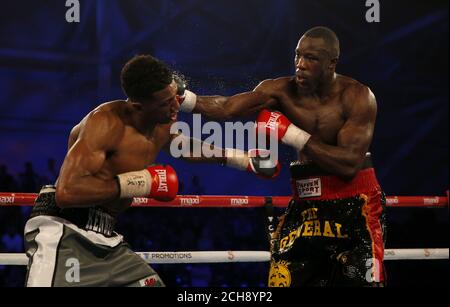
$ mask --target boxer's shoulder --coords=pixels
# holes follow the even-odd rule
[[[343,96],[367,95],[370,91],[371,92],[369,87],[366,85],[350,77],[342,75],[337,75],[336,80],[336,87],[337,91],[341,92]]]
[[[285,76],[287,77],[282,77],[271,79],[266,79],[261,82],[260,83],[258,86],[266,89],[272,89],[274,90],[279,89],[283,87],[285,87],[289,85],[291,80],[292,80],[292,77],[291,77]]]
[[[120,106],[119,103],[106,103],[97,107],[86,115],[71,131],[69,142],[69,148],[73,145],[75,141],[81,137],[91,140],[99,141],[117,144],[125,133],[125,117],[122,110],[124,106]]]
[[[261,82],[255,89],[255,91],[261,92],[271,96],[274,97],[279,97],[281,93],[285,93],[289,92],[292,77],[279,77],[281,78],[270,79],[266,79]]]
[[[340,98],[339,101],[343,104],[345,109],[350,110],[357,106],[364,107],[376,107],[376,103],[374,94],[368,86],[356,80],[346,76],[338,75],[337,80],[337,91]]]

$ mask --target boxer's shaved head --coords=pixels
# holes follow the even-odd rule
[[[305,32],[303,36],[305,37],[316,38],[322,38],[325,43],[326,48],[331,58],[339,58],[340,52],[340,47],[339,40],[335,32],[330,29],[326,27],[321,26],[317,26],[312,28]]]

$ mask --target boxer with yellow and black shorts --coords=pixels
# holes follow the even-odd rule
[[[383,264],[384,248],[384,230],[385,220],[384,211],[385,199],[378,183],[368,154],[362,168],[352,180],[346,181],[323,171],[314,163],[291,163],[291,170],[293,197],[272,238],[272,258],[268,285],[273,287],[304,286],[382,286],[385,279]]]
[[[253,90],[231,96],[198,96],[186,90],[181,100],[180,111],[199,113],[213,120],[225,120],[248,117],[259,113],[256,120],[259,140],[262,134],[294,149],[299,161],[310,161],[307,165],[293,167],[295,195],[279,228],[279,236],[273,249],[273,260],[269,284],[282,286],[313,285],[380,285],[386,278],[383,269],[382,208],[383,196],[372,169],[363,163],[372,143],[378,108],[375,95],[369,86],[350,77],[336,72],[340,54],[340,43],[335,31],[323,26],[317,26],[308,30],[300,37],[294,51],[293,68],[295,74],[263,80]],[[314,172],[304,172],[310,168],[317,168]]]

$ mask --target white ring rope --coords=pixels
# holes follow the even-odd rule
[[[137,254],[143,258],[148,264],[168,264],[191,263],[223,263],[246,262],[266,262],[270,261],[270,252],[266,251],[185,251],[183,252],[138,252]],[[434,249],[385,249],[385,260],[426,260],[449,259],[449,248],[438,248]],[[27,265],[29,261],[25,253],[0,253],[0,265]]]

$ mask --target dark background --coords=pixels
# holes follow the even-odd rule
[[[54,179],[65,155],[68,132],[91,109],[105,101],[124,98],[119,81],[121,66],[136,53],[151,53],[188,77],[190,89],[199,94],[229,95],[253,89],[261,80],[293,74],[294,50],[301,33],[316,25],[328,26],[336,32],[341,41],[341,56],[337,71],[370,86],[378,101],[378,119],[371,149],[379,180],[387,195],[444,195],[448,187],[448,1],[381,1],[380,23],[368,23],[365,19],[366,10],[365,1],[287,0],[268,1],[180,0],[80,0],[80,23],[66,23],[65,16],[67,8],[64,0],[29,1],[18,0],[1,3],[0,11],[0,191],[37,192],[40,185]],[[120,229],[136,251],[193,250],[266,250],[263,209],[225,209],[130,209],[121,220]],[[295,158],[291,149],[282,146],[283,171],[277,181],[264,181],[253,176],[217,166],[190,165],[161,154],[157,160],[174,166],[183,184],[180,193],[188,194],[263,195],[289,195],[288,162]],[[448,247],[448,209],[388,209],[389,226],[387,248]],[[262,286],[266,283],[267,263],[249,264],[181,265],[160,265],[155,267],[168,285],[177,286]],[[396,261],[387,263],[391,286],[448,285],[448,260],[428,261]],[[0,208],[0,252],[23,252],[21,234],[29,208]],[[25,268],[0,266],[0,286],[22,286]],[[191,121],[191,114],[182,114],[178,120]],[[49,166],[53,162],[55,171]]]

